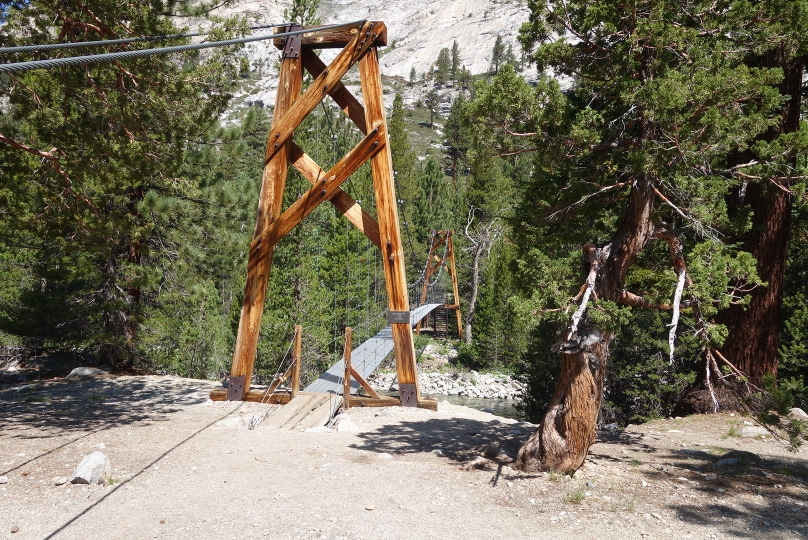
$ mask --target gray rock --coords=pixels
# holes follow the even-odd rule
[[[72,370],[67,377],[68,378],[83,377],[88,376],[103,375],[107,373],[107,372],[101,369],[92,367],[77,367]]]
[[[807,414],[804,410],[795,407],[795,408],[790,409],[789,416],[795,417],[795,418],[804,420],[808,420],[808,412]]]
[[[743,463],[760,463],[764,460],[760,456],[752,452],[741,450],[731,450],[723,455],[722,458],[729,458],[731,457],[740,459]]]
[[[741,438],[754,438],[760,436],[769,436],[770,434],[768,430],[762,427],[758,426],[743,426],[741,433]]]
[[[500,455],[501,451],[500,447],[496,445],[492,444],[492,445],[487,446],[484,452],[484,456],[490,459],[496,458]]]
[[[102,484],[107,482],[111,476],[111,465],[109,460],[106,455],[100,452],[96,451],[84,457],[75,470],[70,478],[70,482],[74,484]]]
[[[737,464],[740,463],[740,459],[736,458],[726,458],[718,461],[715,464],[716,467],[721,467],[732,466]]]

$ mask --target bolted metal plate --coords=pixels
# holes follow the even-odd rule
[[[227,393],[227,401],[239,401],[243,400],[244,394],[245,380],[245,376],[230,376],[229,381]]]
[[[282,58],[299,58],[302,45],[302,34],[298,34],[284,38],[284,48]],[[290,25],[283,29],[287,32],[297,31],[303,28],[299,25]]]
[[[390,324],[410,324],[410,311],[388,311],[387,315],[387,319]]]
[[[402,407],[417,407],[416,386],[415,384],[405,384],[399,384],[400,392],[400,399]]]

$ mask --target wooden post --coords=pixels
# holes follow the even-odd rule
[[[458,285],[458,283],[452,239],[453,231],[447,231],[447,243],[448,252],[447,257],[449,260],[448,268],[452,278],[454,299],[455,311],[459,339],[463,340],[463,334]]]
[[[392,161],[389,140],[386,140],[385,149],[371,157],[371,164],[380,236],[389,310],[399,312],[410,312],[407,289],[403,249],[401,241],[392,170]],[[410,321],[391,324],[399,385],[401,405],[416,407],[420,398],[413,336]],[[386,125],[381,79],[376,48],[371,48],[359,63],[361,84],[364,101],[367,126]]]
[[[346,409],[350,408],[351,390],[351,376],[352,368],[351,363],[352,341],[352,327],[346,327],[345,332],[345,343],[343,356],[345,371],[343,382],[343,407]]]
[[[293,360],[292,379],[290,385],[291,399],[295,398],[299,392],[300,380],[301,359],[302,347],[302,325],[296,325],[295,328],[294,344],[293,349]]]
[[[263,251],[251,251],[248,260],[248,270],[243,303],[231,370],[231,377],[243,377],[244,394],[248,393],[252,375],[267,287],[275,245],[270,245]],[[290,144],[286,141],[283,148],[274,152],[264,166],[254,237],[256,238],[277,219],[281,212],[287,173]],[[273,128],[292,106],[302,87],[302,69],[301,54],[296,55],[285,55],[281,64],[275,109],[272,124]],[[274,138],[270,136],[267,146],[267,154],[275,148]],[[243,396],[232,396],[238,401]]]

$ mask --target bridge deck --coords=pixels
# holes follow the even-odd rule
[[[384,359],[393,349],[392,331],[389,325],[376,335],[352,350],[351,359],[351,364],[366,380]],[[342,394],[343,388],[342,382],[344,377],[344,359],[341,359],[324,373],[315,381],[303,390],[307,392]],[[430,312],[444,304],[425,304],[411,311],[410,320],[413,326]],[[351,381],[351,394],[357,393],[359,386],[356,381]]]

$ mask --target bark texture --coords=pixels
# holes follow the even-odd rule
[[[552,470],[562,472],[575,471],[582,465],[589,448],[594,442],[603,389],[610,336],[600,334],[595,328],[579,334],[580,343],[577,348],[564,351],[560,378],[547,413],[540,426],[518,452],[516,466],[523,471]]]
[[[777,375],[779,339],[782,327],[781,312],[785,271],[791,223],[792,197],[786,190],[787,181],[762,179],[746,182],[733,191],[728,200],[728,208],[731,215],[746,207],[753,211],[753,227],[736,241],[742,242],[742,249],[755,256],[758,275],[769,285],[754,289],[748,306],[734,305],[718,314],[714,322],[726,325],[729,337],[720,352],[756,386],[762,386],[762,378],[768,374]],[[788,58],[781,47],[753,62],[760,67],[783,67],[784,77],[778,91],[786,97],[780,124],[760,137],[763,141],[771,141],[783,134],[798,131],[800,122],[802,77],[805,69],[804,57]],[[707,392],[706,371],[703,365],[697,379],[685,392],[674,413],[680,415],[712,412],[709,401],[702,397]],[[730,385],[712,372],[712,381],[722,410],[745,410],[741,398],[746,389],[746,385]],[[730,163],[735,165],[752,161],[755,157],[745,152],[732,157]]]
[[[727,325],[731,337],[721,350],[722,354],[733,362],[737,368],[747,374],[752,382],[759,385],[766,374],[776,375],[781,321],[780,313],[782,304],[783,286],[791,221],[792,196],[772,183],[755,182],[747,185],[744,191],[736,190],[730,201],[730,209],[737,209],[747,204],[754,213],[752,229],[742,237],[743,249],[755,256],[759,275],[769,286],[754,290],[749,307],[734,306],[718,315],[717,322]],[[761,67],[783,67],[784,78],[779,88],[780,93],[788,98],[783,110],[781,124],[763,135],[763,140],[771,141],[783,134],[796,132],[799,128],[801,104],[801,86],[805,63],[802,57],[787,59],[783,51],[778,49],[760,59]]]
[[[542,423],[520,450],[517,457],[516,466],[523,471],[552,470],[571,473],[582,465],[596,434],[597,421],[601,403],[610,343],[612,335],[589,324],[584,317],[580,322],[573,317],[566,340],[556,347],[562,355],[561,373],[550,406]],[[628,207],[622,223],[610,242],[601,249],[590,243],[584,245],[584,256],[590,267],[586,288],[591,289],[592,299],[604,299],[619,303],[624,302],[627,295],[624,286],[628,271],[639,253],[655,236],[656,228],[652,220],[655,196],[652,183],[648,178],[639,177],[631,190]],[[588,295],[582,291],[584,302]]]

